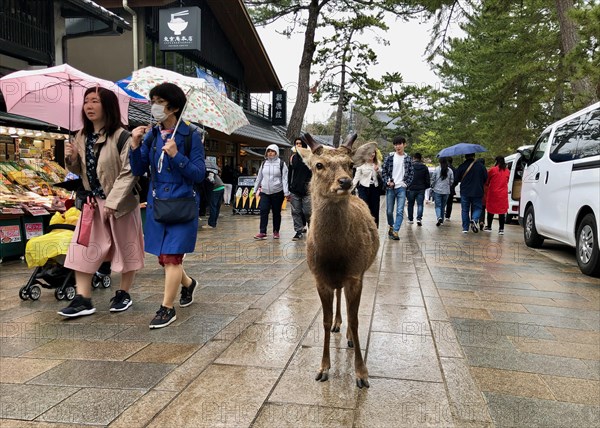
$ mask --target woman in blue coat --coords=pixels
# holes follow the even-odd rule
[[[176,320],[174,302],[180,283],[181,287],[180,307],[189,306],[193,301],[193,295],[198,283],[186,274],[183,268],[183,254],[194,252],[198,227],[198,216],[186,223],[170,224],[158,222],[154,219],[153,191],[160,199],[186,198],[194,195],[198,206],[200,197],[194,190],[194,184],[203,181],[205,174],[204,151],[201,134],[191,129],[183,120],[179,125],[173,138],[173,131],[186,103],[186,96],[179,87],[171,83],[163,83],[153,88],[149,95],[152,105],[151,111],[158,124],[152,128],[142,126],[133,130],[130,157],[131,170],[134,176],[141,176],[148,172],[151,178],[148,192],[145,231],[145,251],[158,256],[159,263],[165,269],[165,290],[162,305],[149,325],[151,329],[164,327]],[[187,154],[185,141],[189,138],[191,132],[191,146]]]

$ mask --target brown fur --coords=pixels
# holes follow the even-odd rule
[[[330,367],[329,345],[331,332],[338,332],[342,321],[340,310],[341,288],[346,298],[348,324],[347,339],[350,347],[354,347],[356,381],[358,387],[368,386],[368,371],[363,361],[358,334],[358,312],[361,296],[364,273],[374,261],[379,247],[379,239],[376,225],[365,202],[350,193],[352,177],[352,161],[350,155],[351,146],[357,135],[348,138],[342,147],[334,150],[325,150],[316,144],[309,134],[305,134],[304,138],[314,151],[299,149],[301,155],[313,173],[310,188],[312,207],[311,222],[307,238],[307,263],[316,280],[317,289],[323,306],[324,347],[321,365],[316,380],[327,381]],[[333,302],[334,292],[337,297],[335,323],[333,323]]]

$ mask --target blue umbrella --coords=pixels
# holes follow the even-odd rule
[[[115,83],[121,88],[129,95],[133,98],[135,99],[147,101],[147,99],[142,95],[136,92],[129,89],[127,89],[128,84],[131,83],[131,76],[132,78],[131,74],[130,76],[124,78],[116,82]]]
[[[462,155],[478,153],[487,151],[484,147],[478,144],[473,144],[462,142],[449,147],[443,149],[438,153],[437,157],[450,157]]]

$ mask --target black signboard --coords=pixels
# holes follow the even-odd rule
[[[159,12],[159,35],[160,49],[164,51],[167,50],[200,50],[201,11],[199,7],[181,8],[161,9]]]
[[[277,126],[285,126],[287,122],[286,114],[287,96],[287,92],[283,90],[279,91],[273,91],[273,100],[272,104],[273,106],[272,125]]]
[[[254,187],[257,176],[242,176],[238,178],[237,189],[234,196],[233,207],[233,213],[242,215],[255,214],[260,214],[259,206],[260,196],[260,192],[257,196],[254,192]]]

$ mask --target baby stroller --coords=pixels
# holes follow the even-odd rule
[[[29,267],[36,266],[27,284],[19,290],[19,297],[23,300],[38,300],[42,294],[40,286],[44,288],[55,289],[55,296],[57,300],[72,300],[76,293],[74,272],[63,266],[67,253],[79,214],[78,209],[72,208],[66,212],[64,216],[58,213],[52,218],[46,234],[29,240],[26,247],[26,260]],[[92,288],[98,288],[101,284],[105,289],[111,286],[110,267],[110,262],[105,262],[95,274],[92,279]]]

